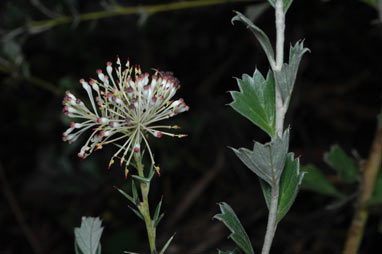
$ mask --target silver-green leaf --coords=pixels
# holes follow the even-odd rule
[[[248,119],[271,136],[271,137],[275,136],[275,85],[272,73],[269,71],[266,80],[260,72],[256,69],[252,77],[246,74],[242,75],[242,79],[237,79],[238,86],[240,91],[230,91],[233,101],[230,105],[233,109]]]
[[[238,247],[244,251],[244,253],[249,254],[254,254],[254,251],[248,236],[238,218],[232,208],[227,204],[223,202],[219,204],[219,205],[221,212],[220,214],[216,214],[213,218],[214,218],[224,223],[232,233],[231,233],[229,237],[236,243]],[[238,252],[234,252],[232,253],[236,253]]]
[[[283,0],[283,9],[284,13],[286,13],[293,1],[294,0]],[[274,7],[275,7],[276,0],[268,0],[270,4]]]
[[[299,159],[294,159],[294,153],[289,153],[286,159],[285,166],[282,174],[280,179],[279,190],[279,197],[277,211],[277,215],[276,219],[277,223],[284,217],[291,207],[294,202],[296,197],[302,180],[304,176],[304,172],[300,172],[300,166]],[[263,192],[266,202],[267,206],[269,207],[271,196],[271,186],[264,181],[260,180]]]
[[[260,28],[253,24],[253,22],[240,12],[234,11],[237,14],[231,19],[232,24],[236,21],[240,21],[244,23],[247,27],[255,36],[259,42],[261,46],[265,52],[269,62],[272,67],[275,63],[274,59],[274,51],[269,38]]]
[[[232,148],[235,153],[247,167],[262,179],[270,185],[278,184],[284,167],[289,145],[289,129],[286,129],[281,138],[278,136],[270,142],[265,144],[255,142],[254,147],[252,151],[248,149],[244,148],[236,149]]]
[[[74,232],[75,234],[75,242],[76,244],[83,254],[96,254],[98,249],[100,248],[100,239],[102,234],[103,228],[101,225],[101,221],[97,216],[96,218],[92,217],[83,217],[80,228],[75,228]]]
[[[349,156],[345,153],[345,151],[338,145],[336,144],[331,147],[330,151],[324,154],[324,161],[334,169],[336,170],[341,180],[348,183],[352,183],[357,181],[360,177],[361,174],[359,169],[355,161]]]
[[[305,53],[309,51],[309,49],[303,47],[303,41],[298,41],[295,45],[290,47],[289,58],[289,64],[284,63],[281,70],[274,73],[276,84],[280,91],[285,109],[287,109],[289,104],[290,99],[294,86],[298,70],[302,57]]]

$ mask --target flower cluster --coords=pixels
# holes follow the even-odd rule
[[[128,173],[128,167],[134,153],[139,153],[141,149],[141,144],[145,144],[153,164],[159,174],[159,168],[155,164],[148,140],[148,134],[160,139],[163,135],[175,137],[184,137],[186,134],[175,134],[162,130],[167,129],[179,129],[179,126],[157,125],[157,122],[172,117],[189,109],[183,99],[171,100],[180,86],[179,81],[171,72],[160,72],[156,69],[154,74],[142,73],[139,66],[130,66],[130,61],[128,60],[123,70],[120,60],[117,56],[117,66],[113,69],[112,62],[107,62],[106,70],[107,75],[97,69],[98,80],[92,79],[88,82],[81,78],[80,82],[90,99],[90,105],[87,105],[68,91],[63,101],[64,113],[69,117],[77,119],[77,122],[72,122],[70,126],[63,134],[63,141],[73,142],[87,130],[93,131],[77,155],[81,158],[85,158],[94,151],[101,149],[105,144],[115,143],[119,148],[109,161],[109,169],[115,158],[119,158],[121,166],[126,165],[125,175]]]

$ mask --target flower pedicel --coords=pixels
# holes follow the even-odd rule
[[[87,93],[90,100],[91,108],[86,105],[69,91],[66,92],[66,96],[63,101],[64,112],[68,117],[76,118],[78,122],[72,122],[70,126],[63,134],[63,141],[74,142],[82,134],[91,128],[92,133],[78,154],[79,158],[85,158],[95,150],[101,149],[105,144],[115,143],[119,148],[109,161],[109,169],[115,158],[119,158],[121,165],[126,164],[125,174],[127,177],[129,164],[134,153],[140,153],[142,140],[145,144],[149,152],[152,163],[159,175],[159,167],[155,163],[146,135],[148,133],[155,137],[160,138],[164,135],[181,138],[188,135],[182,134],[175,134],[162,130],[167,129],[180,129],[177,125],[172,126],[156,125],[157,122],[174,116],[189,109],[182,98],[175,101],[171,100],[180,86],[179,81],[171,72],[160,72],[156,70],[152,77],[147,73],[142,73],[140,67],[130,65],[130,60],[126,64],[126,68],[122,71],[121,60],[117,56],[117,66],[114,70],[118,79],[114,80],[112,63],[107,61],[106,76],[101,69],[97,70],[98,80],[92,79],[88,82],[83,79],[79,80]],[[115,142],[122,141],[121,145]]]

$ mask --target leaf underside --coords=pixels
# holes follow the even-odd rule
[[[95,254],[99,252],[101,234],[102,236],[103,227],[101,227],[101,220],[97,217],[98,218],[88,217],[84,217],[79,228],[75,228],[74,232],[75,234],[75,242],[76,244],[83,254]]]
[[[293,1],[294,0],[284,0],[283,3],[283,9],[284,13],[286,13]],[[275,7],[276,0],[268,0],[270,4],[274,7]]]
[[[231,232],[229,238],[231,238],[237,245],[239,247],[247,254],[254,254],[254,251],[248,236],[238,218],[232,208],[227,204],[223,202],[219,204],[219,205],[221,212],[220,214],[216,214],[213,218],[214,218],[224,223]],[[238,253],[236,252],[221,252],[224,253]]]
[[[264,144],[259,143],[255,142],[253,150],[246,149],[246,148],[232,149],[235,153],[246,166],[263,180],[273,187],[274,184],[278,184],[285,164],[285,160],[287,155],[289,143],[289,129],[286,129],[282,137],[277,136],[275,139],[268,143]]]
[[[302,57],[305,53],[309,51],[309,49],[303,47],[303,41],[298,41],[295,45],[290,47],[289,58],[289,63],[284,63],[282,67],[281,71],[277,71],[274,73],[276,84],[280,91],[284,106],[287,110],[289,103],[290,99],[294,86],[296,79],[297,73]]]
[[[245,117],[267,133],[272,137],[275,135],[275,84],[272,72],[268,72],[266,80],[263,75],[256,69],[252,77],[246,74],[242,75],[242,79],[237,79],[238,86],[240,91],[230,91],[233,101],[230,105],[233,109]]]
[[[253,24],[253,22],[240,12],[234,11],[237,14],[231,19],[232,24],[236,21],[240,21],[244,23],[247,27],[254,35],[257,39],[265,53],[271,66],[274,66],[274,51],[269,38],[260,28]]]

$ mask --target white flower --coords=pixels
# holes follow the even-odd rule
[[[83,78],[79,81],[87,93],[91,104],[87,105],[68,91],[63,101],[64,112],[68,117],[76,118],[78,122],[72,122],[70,126],[63,134],[63,141],[73,142],[88,129],[92,131],[87,141],[78,154],[79,158],[84,158],[95,150],[101,149],[105,144],[115,143],[119,148],[110,160],[109,167],[113,164],[115,158],[120,158],[120,164],[128,166],[134,153],[139,153],[141,149],[141,143],[145,145],[150,155],[151,161],[155,165],[154,159],[149,145],[147,133],[159,139],[164,135],[175,137],[184,137],[186,134],[175,134],[162,130],[167,129],[180,129],[177,125],[172,126],[158,125],[157,122],[171,117],[190,109],[181,98],[175,101],[171,100],[180,86],[177,78],[170,72],[161,72],[157,71],[151,76],[147,73],[141,73],[140,67],[130,65],[130,60],[126,62],[126,67],[123,71],[120,60],[117,56],[117,66],[113,72],[112,62],[108,62],[106,68],[107,75],[97,69],[98,80],[92,79],[87,83]],[[159,173],[159,167],[155,167]]]

